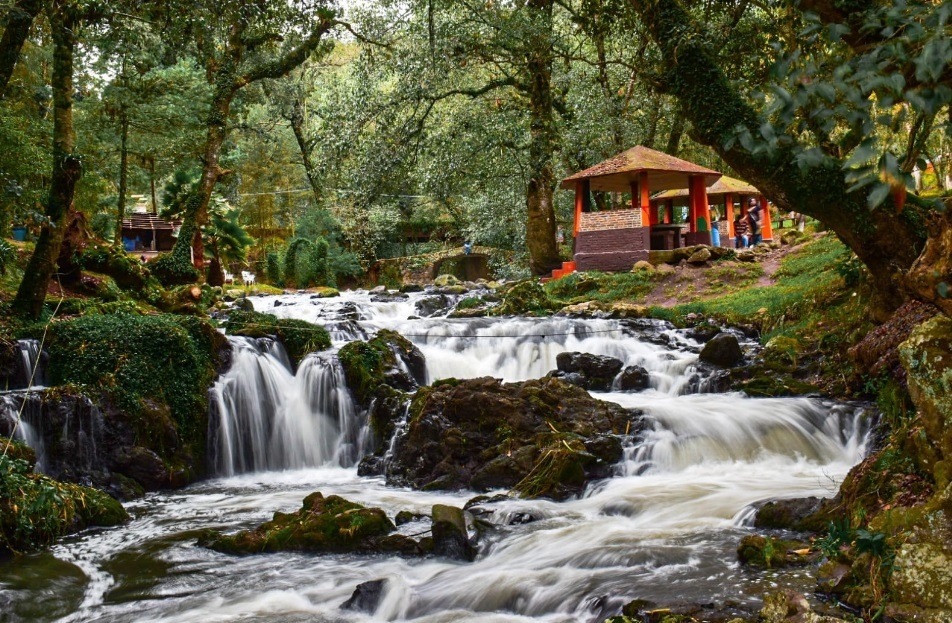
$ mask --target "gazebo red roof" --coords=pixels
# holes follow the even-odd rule
[[[759,189],[744,181],[724,175],[714,183],[707,187],[707,193],[708,197],[728,194],[751,195],[760,195],[761,193]],[[661,193],[652,197],[652,200],[665,199],[669,199],[688,196],[688,189],[673,189]]]
[[[648,173],[648,185],[651,192],[672,189],[686,189],[689,185],[689,178],[698,175],[705,177],[705,185],[710,186],[723,175],[718,172],[643,146],[636,146],[589,168],[564,179],[561,186],[568,189],[573,187],[577,181],[588,180],[592,191],[630,192],[632,182],[638,182],[641,173]]]

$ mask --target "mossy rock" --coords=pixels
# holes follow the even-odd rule
[[[113,526],[128,520],[128,515],[119,502],[99,490],[74,484],[59,482],[45,476],[31,473],[33,467],[25,461],[7,456],[0,458],[0,556],[33,552],[50,546],[60,537],[93,526]]]
[[[422,353],[408,340],[392,330],[382,330],[368,342],[358,341],[351,342],[343,346],[337,355],[344,371],[348,387],[358,403],[366,407],[375,395],[378,387],[386,385],[401,390],[414,390],[425,380],[426,366]],[[398,355],[409,371],[409,375],[398,363]]]
[[[368,508],[335,495],[324,497],[321,492],[311,494],[304,499],[301,509],[295,513],[275,513],[273,519],[252,530],[242,531],[232,535],[206,535],[199,543],[223,553],[238,554],[248,554],[285,551],[302,551],[322,553],[329,553],[414,551],[405,538],[386,538],[395,530],[395,526],[380,508]]]
[[[791,369],[796,366],[798,361],[802,356],[804,347],[797,339],[785,336],[777,336],[770,339],[764,347],[762,355],[767,364],[776,369]]]
[[[203,320],[170,315],[145,316],[129,314],[87,316],[51,324],[47,342],[50,358],[47,374],[51,385],[76,385],[91,388],[90,395],[105,393],[111,402],[133,417],[144,414],[152,408],[147,405],[166,405],[183,438],[193,447],[195,456],[203,455],[207,416],[207,390],[215,375],[216,360],[221,348],[221,336]]]
[[[952,462],[952,318],[940,315],[924,323],[914,330],[908,339],[899,346],[900,361],[906,371],[909,392],[919,412],[925,433],[934,450],[935,462],[931,467],[938,487],[943,490],[949,482],[952,471],[948,467]]]
[[[428,490],[469,489],[484,491],[511,487],[523,496],[562,499],[580,493],[589,480],[611,476],[611,467],[623,456],[622,437],[637,435],[642,425],[641,413],[593,399],[585,390],[555,378],[546,378],[507,385],[493,378],[447,380],[418,390],[409,406],[407,431],[396,443],[387,471],[388,483]]]
[[[321,326],[297,319],[279,319],[277,316],[243,309],[231,310],[228,318],[227,329],[229,334],[256,338],[275,336],[284,346],[293,365],[297,365],[308,354],[328,349],[331,345],[329,333]]]
[[[781,539],[756,534],[746,536],[742,539],[737,551],[739,560],[742,564],[768,568],[773,568],[804,565],[815,562],[818,557],[818,553],[810,548],[809,544],[805,542]]]
[[[542,285],[536,280],[528,280],[517,283],[504,293],[502,303],[494,309],[494,315],[500,316],[513,315],[547,315],[561,306],[557,303],[551,300]]]

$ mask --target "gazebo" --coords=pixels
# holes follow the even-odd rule
[[[757,198],[763,213],[762,236],[765,241],[772,241],[772,227],[768,205],[760,190],[747,182],[724,175],[706,189],[707,195],[712,204],[723,206],[721,213],[722,220],[717,222],[721,235],[721,246],[732,246],[735,234],[734,227],[735,205],[738,205],[742,217],[747,215],[747,200],[752,197]],[[660,212],[673,213],[675,203],[689,196],[686,189],[663,191],[650,199],[653,208]]]
[[[175,242],[175,232],[180,225],[181,221],[168,221],[152,213],[140,213],[134,212],[122,221],[122,234],[124,249],[128,252],[133,252],[150,258],[159,252],[171,250]]]
[[[575,189],[575,208],[573,232],[575,237],[574,262],[556,273],[566,274],[572,270],[628,270],[638,260],[647,260],[650,248],[669,249],[681,245],[682,227],[686,228],[683,237],[686,245],[711,243],[707,188],[721,177],[721,173],[643,146],[637,146],[562,180],[562,188]],[[689,221],[683,225],[672,224],[670,213],[659,218],[657,206],[651,207],[650,194],[671,189],[686,189],[689,200]],[[593,211],[592,192],[631,193],[630,208]]]

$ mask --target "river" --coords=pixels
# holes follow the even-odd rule
[[[651,372],[651,389],[636,393],[606,392],[595,396],[646,412],[648,431],[616,468],[616,477],[593,484],[580,498],[563,502],[510,499],[492,507],[492,528],[482,535],[475,563],[379,556],[276,554],[235,558],[196,546],[198,531],[208,528],[230,531],[257,525],[277,511],[296,511],[306,495],[317,490],[383,509],[392,517],[402,509],[425,515],[435,503],[463,506],[474,492],[438,493],[387,487],[381,478],[357,476],[356,464],[366,447],[363,417],[344,391],[331,354],[310,355],[293,375],[279,344],[236,338],[235,367],[216,382],[213,468],[219,476],[176,491],[154,493],[126,506],[134,520],[118,528],[88,531],[61,541],[50,551],[0,565],[0,619],[8,621],[251,621],[600,622],[636,597],[658,603],[758,604],[764,593],[784,586],[808,593],[812,588],[811,570],[750,571],[736,563],[736,545],[749,528],[755,504],[773,498],[834,495],[849,468],[864,456],[869,428],[863,407],[810,398],[752,399],[737,393],[696,393],[705,387],[696,367],[698,344],[687,333],[659,323],[558,318],[473,319],[417,318],[423,293],[401,299],[360,292],[333,299],[313,299],[303,294],[253,298],[255,309],[330,325],[336,346],[384,327],[395,329],[413,341],[426,356],[428,378],[491,376],[513,381],[539,377],[553,369],[558,352],[577,351],[614,356]],[[383,598],[373,614],[340,609],[359,583],[385,579]],[[429,525],[421,521],[400,526],[405,535],[423,532]]]

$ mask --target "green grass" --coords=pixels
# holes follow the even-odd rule
[[[825,236],[804,246],[797,252],[785,258],[775,276],[776,284],[764,287],[751,287],[756,281],[755,270],[746,278],[746,286],[720,297],[676,306],[672,311],[673,316],[682,317],[692,313],[713,316],[730,323],[755,325],[764,335],[765,340],[774,335],[787,333],[818,310],[825,312],[835,304],[843,303],[848,295],[839,266],[850,257],[846,249],[834,236]]]
[[[625,300],[640,300],[653,290],[657,281],[660,277],[655,274],[645,271],[621,273],[604,273],[592,271],[583,273],[574,273],[561,279],[549,282],[545,286],[546,292],[550,298],[566,304],[590,300],[602,302],[611,302]]]

